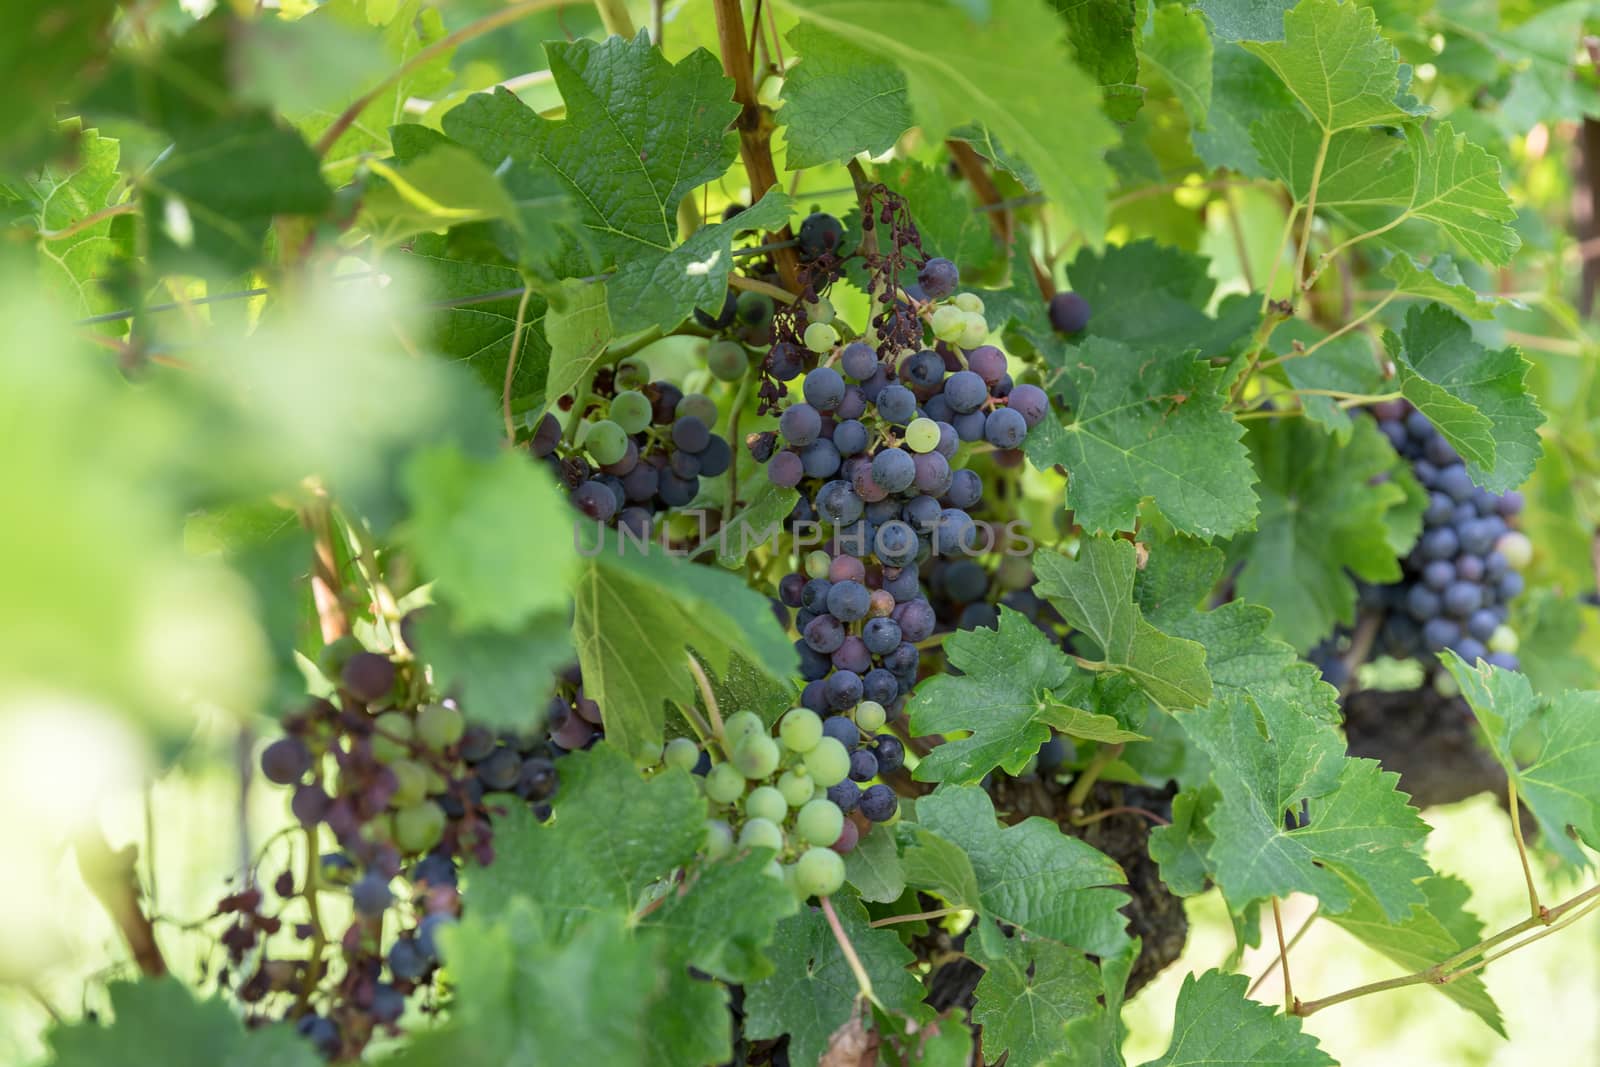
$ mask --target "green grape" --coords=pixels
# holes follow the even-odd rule
[[[845,878],[845,866],[844,859],[827,847],[813,847],[801,855],[795,866],[795,883],[801,892],[809,896],[829,896],[841,888]]]
[[[716,860],[727,854],[733,848],[734,836],[731,828],[727,822],[715,819],[706,820],[704,848],[709,859]]]
[[[981,315],[970,315],[966,317],[964,328],[958,339],[960,347],[970,349],[982,345],[988,336],[989,330],[986,322]]]
[[[820,298],[815,302],[807,302],[803,305],[808,322],[813,323],[832,324],[836,317],[836,311],[830,300],[826,296]]]
[[[963,312],[981,315],[984,311],[984,304],[982,300],[977,294],[969,292],[960,292],[953,297],[953,304]]]
[[[716,425],[718,412],[715,402],[703,394],[697,393],[685,394],[674,410],[675,418],[696,417],[709,428]]]
[[[704,779],[704,787],[707,797],[715,803],[730,804],[738,800],[744,794],[745,780],[738,770],[729,763],[720,763],[713,766]]]
[[[763,293],[745,292],[740,294],[737,301],[737,314],[740,320],[752,326],[763,327],[770,322],[775,312],[775,306],[772,298]]]
[[[815,579],[826,578],[829,572],[831,557],[826,551],[815,550],[807,554],[805,561],[805,571],[808,577]]]
[[[747,816],[751,818],[764,819],[779,825],[787,816],[789,805],[783,794],[776,788],[771,786],[760,786],[750,792],[745,798],[744,809]]]
[[[731,763],[747,778],[753,780],[766,779],[777,770],[781,757],[780,747],[772,738],[763,733],[747,736],[733,748]]]
[[[799,753],[804,753],[814,748],[822,736],[822,720],[816,713],[808,708],[796,707],[785,714],[779,725],[779,734],[784,744],[789,750]]]
[[[887,713],[881,704],[875,701],[864,699],[857,704],[854,717],[857,725],[864,733],[875,733],[883,727],[887,718]]]
[[[1520,531],[1513,530],[1501,536],[1495,547],[1505,558],[1512,570],[1522,571],[1531,563],[1533,552],[1532,541]]]
[[[724,722],[724,734],[729,745],[736,747],[746,736],[765,733],[767,729],[757,714],[750,711],[740,711],[729,716]]]
[[[966,328],[967,319],[965,313],[958,307],[951,305],[945,305],[938,308],[933,314],[931,320],[932,329],[936,337],[947,342],[954,342],[959,340]]]
[[[830,799],[810,800],[801,808],[796,819],[796,830],[801,839],[812,845],[828,846],[837,841],[842,831],[844,818],[842,811]]]
[[[413,738],[413,722],[405,713],[392,711],[380,715],[375,721],[371,743],[373,755],[378,762],[387,764],[407,756],[410,750],[406,743]]]
[[[635,390],[641,388],[651,380],[651,372],[645,360],[638,356],[631,356],[620,361],[615,369],[613,381],[618,390]]]
[[[690,771],[698,763],[700,751],[696,743],[686,737],[677,737],[668,742],[664,749],[664,760],[667,766]]]
[[[914,452],[925,453],[933,451],[940,442],[940,432],[935,421],[925,417],[920,417],[913,420],[907,427],[904,438],[906,446]]]
[[[777,788],[790,808],[799,808],[814,797],[815,788],[811,779],[801,771],[790,770],[784,772],[778,779]]]
[[[656,766],[662,762],[664,754],[664,746],[658,743],[652,746],[649,742],[643,742],[643,748],[634,755],[633,760],[635,767],[641,771],[647,770]]]
[[[768,848],[778,852],[784,849],[784,835],[778,824],[765,818],[751,818],[746,821],[739,834],[738,843],[741,848]]]
[[[837,343],[839,338],[838,332],[832,325],[825,323],[813,322],[806,328],[803,339],[806,348],[815,353],[822,354],[829,353]]]
[[[824,789],[840,782],[847,776],[850,764],[849,753],[837,739],[824,736],[817,745],[803,756],[803,763],[815,783]]]
[[[1452,699],[1460,695],[1460,687],[1454,676],[1447,671],[1439,671],[1434,675],[1433,682],[1434,689],[1439,695],[1448,699]]]
[[[775,857],[763,870],[764,873],[781,884],[789,885],[789,880],[786,876],[784,867]],[[773,79],[767,79],[763,84],[770,83]]]
[[[730,382],[739,380],[748,368],[748,360],[742,346],[733,341],[717,341],[710,345],[707,354],[707,366],[714,377],[722,381]]]
[[[463,735],[465,726],[464,717],[459,710],[444,704],[433,703],[422,706],[417,713],[415,723],[416,737],[432,751],[439,752],[457,743]]]
[[[363,651],[363,647],[354,636],[345,635],[326,645],[318,655],[317,663],[319,671],[328,679],[334,681],[338,680],[345,664],[354,654]]]
[[[628,436],[621,426],[613,420],[603,419],[588,424],[583,443],[590,455],[597,464],[603,466],[618,462],[627,454]]]
[[[643,393],[632,390],[616,393],[610,404],[610,418],[627,433],[639,433],[650,425],[652,417],[652,406],[649,400]]]
[[[397,787],[390,801],[390,806],[397,809],[404,809],[421,802],[427,795],[429,777],[427,768],[415,761],[407,759],[397,759],[389,765],[396,778]]]
[[[419,853],[427,851],[440,841],[446,822],[446,812],[434,801],[425,801],[398,811],[394,817],[394,843],[404,853]]]
[[[1519,646],[1519,639],[1517,634],[1509,625],[1501,624],[1493,633],[1487,643],[1489,651],[1513,655],[1517,653]]]

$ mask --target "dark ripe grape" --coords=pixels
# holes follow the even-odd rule
[[[942,394],[938,393],[928,398],[922,405],[922,410],[927,417],[941,423],[947,423],[954,418],[955,414]]]
[[[827,677],[824,682],[824,694],[830,710],[842,711],[853,707],[862,700],[863,690],[861,676],[852,671],[839,670]]]
[[[882,450],[873,458],[871,468],[871,478],[888,493],[899,493],[911,487],[916,475],[916,467],[911,455],[900,448],[890,447]]]
[[[835,583],[848,581],[853,582],[864,582],[866,571],[865,566],[859,558],[847,555],[842,555],[833,558],[829,564],[828,580]]]
[[[678,449],[692,453],[699,453],[706,448],[710,440],[710,430],[706,423],[698,417],[692,415],[676,419],[673,425],[671,434],[673,442]]]
[[[1491,582],[1496,582],[1509,571],[1509,565],[1507,559],[1502,553],[1496,550],[1484,557],[1484,577]]]
[[[943,395],[953,411],[959,414],[973,412],[986,402],[989,397],[987,385],[980,376],[969,370],[963,370],[951,375],[944,383]]]
[[[831,661],[836,669],[864,675],[873,669],[871,654],[860,637],[854,635],[846,636],[840,647],[832,654]]]
[[[893,519],[879,527],[874,538],[874,549],[878,557],[883,563],[893,566],[906,566],[912,563],[919,551],[919,542],[915,532],[908,524]]]
[[[706,448],[699,454],[699,474],[704,477],[715,478],[726,472],[731,463],[732,455],[731,448],[726,439],[716,434],[711,434]]]
[[[841,456],[831,440],[820,439],[801,449],[800,454],[803,469],[807,477],[818,479],[831,477],[840,470]]]
[[[799,228],[798,241],[798,254],[803,261],[813,260],[824,254],[836,251],[843,237],[844,231],[839,219],[825,213],[815,212],[806,217]]]
[[[952,417],[954,426],[958,439],[963,442],[974,443],[982,440],[987,421],[986,414],[980,410],[961,414],[957,414]]]
[[[838,741],[847,751],[855,749],[859,744],[861,739],[859,730],[853,720],[844,716],[833,716],[823,719],[823,736],[832,738]]]
[[[413,882],[435,887],[456,886],[458,879],[455,864],[449,856],[436,852],[430,854],[416,863],[411,872],[411,878]]]
[[[574,492],[572,498],[574,506],[583,514],[599,522],[606,522],[614,515],[617,509],[616,498],[609,488],[594,480],[589,480],[581,484]]]
[[[1461,457],[1442,435],[1437,435],[1428,441],[1424,448],[1424,456],[1429,462],[1442,469],[1461,463]]]
[[[1381,431],[1395,450],[1403,455],[1407,449],[1409,438],[1404,428],[1403,423],[1390,420],[1380,420],[1378,425]]]
[[[850,457],[861,453],[868,447],[869,435],[864,425],[855,419],[850,419],[839,423],[835,426],[832,441],[841,456]]]
[[[647,386],[645,392],[651,403],[651,419],[654,424],[661,425],[670,424],[675,419],[677,408],[685,396],[679,387],[669,381],[654,381]]]
[[[829,412],[837,409],[845,394],[846,385],[841,375],[831,367],[816,367],[806,375],[801,386],[806,402],[820,411]]]
[[[886,421],[895,425],[905,425],[915,417],[917,404],[916,396],[910,389],[898,384],[891,384],[884,387],[877,397],[876,401],[879,415]]]
[[[846,580],[832,585],[827,596],[827,608],[830,614],[845,623],[853,622],[865,617],[869,607],[870,591],[858,581]]]
[[[540,420],[529,441],[529,450],[534,457],[542,458],[554,452],[562,437],[562,426],[553,414],[547,413]]]
[[[852,820],[846,819],[843,823],[839,838],[829,846],[833,851],[840,855],[847,855],[853,851],[859,843],[859,830]]]
[[[1463,581],[1457,581],[1448,587],[1444,592],[1441,599],[1445,611],[1456,618],[1467,618],[1482,605],[1482,588],[1474,583]]]
[[[880,774],[887,775],[899,769],[904,763],[904,745],[894,734],[879,734],[874,739]],[[1041,748],[1041,768],[1043,765],[1044,748]],[[1064,744],[1060,748],[1064,754]],[[1053,738],[1055,742],[1060,738]]]
[[[1457,558],[1454,568],[1457,577],[1465,581],[1472,582],[1478,582],[1484,579],[1486,569],[1484,561],[1481,557],[1474,555],[1464,555]]]
[[[963,560],[952,563],[944,572],[944,587],[947,597],[958,603],[966,603],[982,599],[988,589],[989,579],[988,575],[981,565],[972,560]]]
[[[1431,488],[1436,482],[1440,470],[1428,461],[1419,459],[1414,461],[1412,467],[1412,473],[1423,486]]]
[[[376,871],[369,871],[351,887],[351,895],[356,912],[364,917],[373,918],[381,915],[390,905],[394,899],[388,885],[388,878]]]
[[[1054,329],[1060,332],[1069,334],[1081,332],[1089,322],[1091,311],[1087,301],[1075,292],[1061,291],[1051,297],[1048,307],[1048,315]]]
[[[848,526],[861,518],[864,505],[848,483],[841,480],[826,483],[817,493],[815,504],[818,515],[824,520],[837,527]]]
[[[1511,490],[1499,497],[1496,504],[1496,510],[1502,517],[1509,518],[1515,517],[1522,512],[1524,505],[1524,498],[1522,492],[1515,490]]]
[[[1495,544],[1502,531],[1496,521],[1491,519],[1478,519],[1465,524],[1458,530],[1463,552],[1481,556],[1493,550]]]
[[[405,1005],[405,996],[392,986],[385,983],[378,983],[374,988],[370,1011],[374,1021],[380,1024],[391,1024],[397,1021],[403,1013]]]
[[[1524,581],[1521,574],[1515,571],[1508,571],[1498,579],[1496,590],[1497,594],[1502,601],[1509,602],[1521,594],[1524,588]]]
[[[305,744],[299,738],[285,737],[272,742],[261,752],[260,763],[263,775],[271,782],[278,785],[287,785],[298,783],[310,768],[312,760],[311,755]]]
[[[1409,435],[1420,442],[1425,443],[1433,438],[1437,432],[1427,417],[1421,411],[1413,410],[1404,417],[1403,423]]]
[[[940,439],[935,451],[948,459],[954,455],[960,445],[960,438],[953,425],[946,421],[941,420],[937,423],[940,435]]]
[[[973,603],[962,609],[957,621],[957,629],[966,630],[974,630],[980,628],[998,629],[998,612],[994,605],[986,603]]]
[[[619,529],[624,530],[639,541],[644,541],[650,538],[653,528],[653,516],[648,510],[638,507],[628,507],[619,512],[617,517]]]
[[[438,961],[439,957],[439,947],[437,943],[437,933],[443,926],[455,924],[454,917],[440,912],[436,912],[425,917],[418,926],[417,935],[417,946],[428,960]]]
[[[951,556],[968,551],[975,542],[976,528],[970,516],[961,509],[952,507],[942,510],[932,536],[932,547],[937,555]]]
[[[804,370],[805,352],[800,346],[789,342],[781,341],[773,345],[764,362],[765,369],[777,381],[790,381],[799,376]]]
[[[858,783],[868,781],[877,776],[878,770],[878,762],[874,753],[870,749],[862,748],[851,753],[850,762],[849,779]]]
[[[550,738],[556,745],[568,751],[583,749],[595,738],[596,731],[593,725],[579,715],[572,715],[561,726],[551,731]],[[513,788],[520,773],[520,760],[513,760],[510,781],[505,785],[494,788],[505,790]],[[478,769],[481,777],[482,768]],[[485,781],[486,786],[491,783]]]
[[[896,609],[893,617],[900,627],[905,641],[913,646],[918,642],[925,640],[932,634],[936,621],[935,613],[927,601],[918,599],[900,604]]]
[[[820,680],[833,669],[829,656],[814,651],[803,638],[793,643],[799,659],[801,678],[807,682]]]
[[[621,479],[625,498],[628,502],[639,503],[647,503],[655,497],[659,487],[660,471],[654,466],[647,463],[641,463]]]
[[[896,602],[909,601],[920,594],[918,570],[914,564],[908,564],[899,568],[892,578],[885,574],[882,590],[888,592]],[[883,529],[878,530],[878,541],[883,538]]]
[[[915,670],[920,660],[920,653],[915,645],[904,639],[904,627],[902,623],[902,643],[891,653],[884,657],[884,666],[896,674],[907,673]]]
[[[1442,525],[1450,520],[1455,506],[1454,502],[1446,493],[1436,491],[1429,494],[1429,505],[1424,514],[1424,523],[1430,526]]]
[[[997,382],[991,383],[990,392],[992,397],[1000,399],[1008,398],[1016,385],[1009,374],[1004,374]]]
[[[361,651],[350,656],[341,670],[341,686],[360,702],[369,704],[379,701],[389,694],[395,684],[396,676],[395,666],[387,657],[373,652]]]
[[[784,450],[774,454],[766,467],[768,478],[772,484],[781,488],[792,488],[798,485],[804,476],[804,466],[800,456],[795,452]]]
[[[869,378],[862,380],[860,387],[864,396],[869,403],[876,403],[882,391],[889,383],[888,375],[884,367],[880,365]]]
[[[883,656],[894,650],[901,642],[901,632],[898,623],[887,617],[870,618],[865,624],[862,631],[862,639],[868,650],[874,655]]]
[[[1006,377],[1007,367],[1007,358],[998,347],[991,345],[982,345],[967,353],[967,368],[975,373],[988,385],[992,387]]]
[[[879,366],[878,354],[868,345],[858,340],[845,345],[840,354],[840,365],[845,375],[859,382],[870,379]]]
[[[604,464],[599,468],[603,473],[620,478],[630,473],[638,467],[640,460],[640,455],[637,444],[631,437],[626,439],[626,444],[622,457],[614,463]]]
[[[951,260],[941,257],[935,257],[927,260],[918,271],[917,280],[928,300],[938,301],[945,299],[953,294],[960,283],[959,269]]]
[[[320,822],[325,818],[331,804],[331,800],[321,787],[314,784],[297,786],[291,798],[291,811],[302,826],[309,828]]]
[[[785,575],[779,582],[779,598],[788,608],[798,608],[802,606],[800,596],[807,580],[804,574],[796,572]]]
[[[553,760],[541,756],[534,756],[523,761],[516,786],[517,793],[525,799],[532,801],[543,801],[553,795],[558,785],[558,771]]]
[[[779,417],[779,431],[786,443],[792,447],[799,448],[810,444],[819,439],[822,429],[821,415],[816,408],[807,403],[796,403],[785,409]]]
[[[603,721],[601,710],[597,702],[588,698],[580,688],[574,699],[574,708],[583,719],[594,725],[601,725]]]
[[[1440,594],[1422,585],[1415,585],[1408,590],[1406,598],[1406,608],[1410,615],[1420,623],[1424,623],[1440,614],[1442,601]]]
[[[863,674],[862,682],[863,698],[888,706],[899,694],[900,688],[899,683],[893,673],[883,668],[872,668]]]
[[[888,490],[877,482],[873,477],[870,462],[865,461],[863,456],[863,461],[853,468],[850,478],[853,488],[858,496],[866,503],[873,503],[883,500],[889,495]]]
[[[913,484],[918,491],[931,497],[941,496],[949,489],[953,473],[946,458],[937,452],[913,454],[914,475]]]
[[[858,419],[866,412],[868,404],[867,398],[861,388],[857,386],[848,386],[845,391],[843,399],[833,413],[834,417],[840,421]]]
[[[1489,654],[1482,643],[1470,637],[1464,637],[1454,644],[1453,649],[1467,664],[1471,665],[1484,658]]]
[[[1027,427],[1031,429],[1045,418],[1049,410],[1049,401],[1045,392],[1037,386],[1026,384],[1014,386],[1007,399],[1007,406],[1022,415]]]
[[[516,783],[521,767],[521,759],[516,751],[508,747],[499,747],[490,756],[475,767],[475,773],[487,790],[496,792],[510,790]],[[588,722],[575,715],[567,718],[558,729],[588,732],[590,728]]]
[[[1458,464],[1441,470],[1438,480],[1440,489],[1458,503],[1469,502],[1473,497],[1476,489],[1464,466]]]
[[[863,794],[858,784],[848,778],[826,789],[826,798],[837,806],[841,812],[847,814],[856,809]]]
[[[831,586],[831,582],[824,578],[810,579],[802,589],[802,607],[818,613],[826,611],[826,602]]]
[[[998,448],[1007,449],[1016,448],[1022,443],[1028,428],[1021,414],[1010,408],[998,408],[987,415],[984,434],[987,441]]]
[[[431,964],[425,955],[419,949],[414,939],[407,937],[402,937],[393,944],[388,956],[389,971],[397,980],[416,981],[426,974]]]
[[[1501,652],[1490,652],[1484,659],[1490,665],[1507,671],[1520,671],[1520,660],[1515,655]]]
[[[863,792],[859,801],[860,811],[873,823],[881,823],[893,818],[898,808],[898,798],[890,787],[881,783],[870,787]]]
[[[480,725],[468,725],[461,740],[460,755],[463,760],[469,763],[475,763],[486,758],[495,751],[496,743],[493,733]]]
[[[1431,652],[1437,652],[1456,643],[1461,638],[1461,630],[1457,623],[1445,618],[1432,618],[1422,627],[1421,638],[1424,647]]]
[[[1423,582],[1426,587],[1436,592],[1441,592],[1452,582],[1456,579],[1457,575],[1455,566],[1446,560],[1432,560],[1423,568],[1422,577]]]
[[[815,616],[804,628],[803,637],[807,646],[820,655],[829,656],[841,647],[847,634],[839,619],[827,614]]]
[[[1500,616],[1494,611],[1490,609],[1479,609],[1469,616],[1466,626],[1467,633],[1472,637],[1481,641],[1487,642],[1497,629],[1501,621]]]
[[[1459,550],[1459,540],[1454,530],[1449,527],[1437,527],[1425,532],[1418,544],[1416,551],[1423,560],[1433,560],[1437,559],[1448,560],[1453,558]]]
[[[932,350],[920,350],[909,357],[901,364],[900,375],[903,380],[914,387],[930,388],[938,385],[944,380],[945,372],[944,358]]]
[[[737,295],[731,287],[726,293],[720,310],[713,315],[706,312],[697,307],[694,311],[694,316],[698,323],[708,329],[721,330],[731,325],[737,312]]]
[[[331,1020],[315,1013],[310,1013],[301,1016],[296,1022],[296,1030],[299,1035],[309,1041],[323,1058],[332,1059],[340,1053],[342,1042],[338,1025]]]
[[[801,692],[799,704],[819,714],[826,712],[826,702],[823,690],[823,683],[819,680],[814,680],[806,683]]]

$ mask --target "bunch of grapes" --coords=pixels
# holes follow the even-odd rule
[[[728,469],[733,455],[726,439],[713,431],[718,413],[714,401],[699,393],[686,394],[669,381],[650,381],[646,364],[632,357],[611,370],[596,374],[591,395],[570,411],[567,430],[552,412],[543,416],[529,440],[530,453],[549,464],[558,479],[568,488],[574,508],[595,521],[619,527],[642,539],[650,537],[658,511],[687,507],[700,492],[701,478],[717,477]]]

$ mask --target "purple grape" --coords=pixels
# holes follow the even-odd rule
[[[1083,330],[1089,322],[1091,311],[1087,301],[1075,292],[1063,291],[1051,297],[1048,307],[1049,318],[1054,329],[1063,333],[1074,334]]]

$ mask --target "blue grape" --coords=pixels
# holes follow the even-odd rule
[[[951,375],[944,383],[943,395],[954,411],[961,414],[975,411],[989,399],[988,386],[979,375],[969,370],[963,370]]]
[[[1425,586],[1416,584],[1407,591],[1406,600],[1406,607],[1411,616],[1419,622],[1424,623],[1438,615],[1441,609],[1441,596]]]
[[[906,566],[916,558],[920,547],[916,533],[910,526],[900,520],[892,520],[883,524],[876,532],[873,542],[877,556],[884,563],[891,566]]]
[[[934,451],[948,459],[953,456],[959,448],[960,438],[953,425],[947,421],[939,420],[937,424],[940,434],[940,440]]]
[[[798,345],[788,342],[777,342],[769,352],[764,362],[765,368],[772,377],[780,381],[789,381],[799,376],[804,370],[805,351]]]
[[[918,271],[917,279],[928,300],[939,301],[952,295],[961,282],[958,268],[951,260],[941,257],[934,257],[927,260]]]
[[[868,404],[867,398],[861,388],[857,386],[848,386],[843,398],[833,414],[836,419],[841,420],[859,419],[866,411]]]
[[[1445,560],[1431,560],[1423,569],[1422,578],[1425,585],[1436,592],[1442,592],[1456,577],[1456,568],[1449,562]]]
[[[843,239],[844,231],[842,224],[836,217],[822,212],[813,212],[803,220],[798,233],[798,254],[802,260],[809,261],[836,250]]]
[[[974,541],[975,529],[973,521],[965,511],[952,507],[943,509],[933,532],[933,543],[936,554],[948,556],[965,551],[971,547]]]
[[[801,691],[800,705],[820,714],[826,711],[826,700],[824,690],[824,683],[820,679],[807,682]]]
[[[967,354],[968,369],[977,374],[992,388],[1006,378],[1007,362],[1005,354],[994,345],[983,345],[974,349]]]
[[[865,692],[865,675],[872,670],[872,657],[861,638],[851,634],[845,638],[839,649],[834,652],[831,658],[832,664],[836,670],[851,672],[863,676],[862,687]]]
[[[432,963],[419,949],[415,940],[411,938],[401,938],[391,947],[388,957],[389,970],[396,979],[404,981],[414,981],[426,974]]]
[[[943,584],[945,593],[950,599],[958,603],[968,603],[981,599],[987,591],[989,582],[988,574],[979,563],[971,560],[962,560],[951,564],[944,572]]]
[[[617,500],[610,488],[593,479],[580,484],[572,495],[573,504],[581,513],[599,522],[605,522],[611,519],[617,510]]]
[[[889,493],[899,493],[911,487],[916,475],[916,467],[911,455],[903,450],[891,447],[883,449],[872,459],[871,472],[873,480]]]
[[[1472,613],[1468,618],[1466,628],[1469,635],[1474,638],[1481,641],[1488,641],[1500,624],[1501,619],[1494,610],[1481,608]]]
[[[1473,484],[1464,466],[1458,464],[1444,469],[1439,474],[1439,488],[1458,503],[1470,501],[1476,488]]]
[[[889,423],[897,425],[906,425],[916,414],[917,399],[910,389],[898,384],[891,384],[884,387],[877,397],[878,414]]]
[[[849,779],[858,782],[866,782],[877,776],[878,770],[878,763],[875,754],[870,750],[863,747],[851,753]]]
[[[897,602],[904,602],[917,596],[920,592],[918,568],[913,564],[908,564],[897,568],[886,566],[882,584],[882,588],[891,594]],[[895,570],[894,574],[890,575],[889,570]]]
[[[815,505],[819,517],[837,527],[849,526],[861,518],[864,504],[848,483],[841,481],[831,481],[824,485],[816,496]]]
[[[779,417],[779,430],[786,442],[796,448],[806,446],[819,439],[822,428],[821,416],[817,409],[808,403],[796,403],[785,409]]]
[[[300,1017],[295,1023],[297,1033],[311,1043],[324,1058],[331,1059],[338,1055],[342,1047],[342,1039],[337,1024],[325,1017],[314,1013],[308,1013]]]
[[[793,643],[799,659],[801,678],[806,681],[817,681],[827,676],[832,669],[832,664],[828,654],[817,653],[803,638]]]
[[[840,456],[849,457],[862,453],[869,445],[869,433],[863,424],[855,419],[848,419],[837,424],[834,429],[832,441]]]
[[[831,440],[824,438],[813,442],[800,451],[802,466],[807,477],[818,479],[830,477],[839,471],[841,460],[841,455]]]
[[[879,366],[878,354],[868,345],[860,341],[848,343],[842,350],[840,356],[840,364],[844,374],[857,381],[864,381],[870,378]]]
[[[943,358],[936,352],[929,350],[922,350],[908,357],[902,366],[901,373],[905,380],[914,386],[931,387],[944,381],[945,369]]]
[[[878,617],[867,620],[863,627],[862,638],[869,651],[875,655],[882,656],[894,650],[901,642],[901,633],[899,625],[890,617]]]
[[[887,706],[896,699],[900,691],[900,685],[895,675],[885,668],[872,668],[863,674],[862,683],[863,697]]]
[[[966,510],[973,508],[981,501],[983,489],[982,480],[976,472],[969,469],[953,471],[951,485],[944,498],[951,507]]]
[[[351,887],[351,894],[356,912],[369,918],[381,915],[390,905],[394,899],[388,885],[389,880],[376,870],[368,872]]]
[[[846,716],[835,716],[824,719],[823,724],[823,736],[835,738],[847,751],[855,749],[860,743],[860,733],[855,723]]]
[[[855,782],[847,778],[833,786],[829,787],[826,792],[827,799],[836,805],[845,814],[855,810],[859,803],[863,792]]]
[[[820,411],[827,412],[835,410],[844,398],[846,384],[840,374],[832,368],[824,366],[815,368],[806,375],[802,384],[803,393],[806,401]]]
[[[913,484],[920,493],[933,497],[941,496],[949,489],[953,475],[948,460],[937,452],[917,453],[912,458],[914,469]]]
[[[1028,428],[1022,415],[1014,409],[1007,407],[996,409],[988,414],[985,426],[985,438],[996,447],[1004,449],[1016,448],[1022,443]]]
[[[1442,598],[1443,607],[1449,614],[1458,618],[1467,618],[1482,605],[1482,588],[1470,582],[1458,581],[1449,586],[1444,592]]]
[[[1063,333],[1078,333],[1086,327],[1090,319],[1091,311],[1089,304],[1083,297],[1073,291],[1061,291],[1052,296],[1048,304],[1048,316],[1054,329]]]
[[[800,456],[794,452],[785,450],[774,453],[767,465],[768,479],[772,484],[782,488],[795,488],[804,477],[804,465]]]
[[[955,414],[942,394],[936,394],[928,399],[922,406],[923,413],[929,418],[939,422],[947,423],[954,418]]]
[[[698,454],[708,446],[710,438],[710,431],[706,423],[699,418],[691,415],[676,420],[673,424],[671,434],[674,444],[681,450]]]
[[[1488,651],[1482,643],[1470,637],[1464,637],[1454,644],[1453,649],[1468,665],[1474,664],[1479,660],[1487,657]]]
[[[865,617],[869,609],[870,591],[861,583],[853,581],[842,581],[833,585],[827,596],[828,611],[839,620],[846,623],[853,622]]]
[[[1426,532],[1418,543],[1417,551],[1423,560],[1448,560],[1454,557],[1459,549],[1459,540],[1454,530],[1449,527],[1436,527]]]
[[[1424,646],[1430,651],[1436,652],[1454,644],[1461,636],[1460,626],[1449,619],[1435,617],[1427,621],[1422,628],[1421,636]]]
[[[1022,415],[1027,426],[1031,429],[1044,419],[1049,410],[1049,402],[1047,394],[1037,386],[1026,384],[1014,386],[1007,398],[1007,406]]]
[[[952,419],[953,426],[959,440],[963,442],[974,443],[982,440],[987,422],[986,414],[980,410],[954,415]]]
[[[686,507],[700,492],[698,478],[681,478],[669,470],[661,473],[658,494],[663,502],[669,507]]]
[[[839,670],[825,678],[824,686],[825,696],[830,709],[842,711],[854,707],[863,697],[863,688],[861,676],[852,671]]]
[[[904,765],[904,745],[894,734],[880,734],[874,739],[880,774],[885,775],[892,773]]]
[[[829,656],[840,648],[845,640],[846,632],[840,620],[830,614],[822,614],[815,617],[804,627],[803,636],[806,645],[818,654]]]
[[[731,464],[732,453],[731,448],[726,439],[716,434],[711,434],[707,447],[700,453],[700,467],[699,474],[704,477],[715,478],[726,472]]]
[[[904,641],[914,648],[916,643],[927,639],[932,633],[937,621],[933,610],[926,600],[916,599],[898,605],[891,617],[897,622],[901,629]]]
[[[893,818],[898,808],[898,799],[892,788],[881,783],[870,787],[862,793],[858,802],[861,811],[871,822],[880,823]]]
[[[1491,652],[1483,659],[1490,665],[1507,671],[1520,671],[1520,660],[1515,655],[1501,652]]]
[[[1496,592],[1501,600],[1508,602],[1514,599],[1522,593],[1524,588],[1524,581],[1522,575],[1515,571],[1508,571],[1499,577],[1496,588]]]
[[[1457,558],[1454,567],[1457,576],[1463,580],[1471,582],[1478,582],[1484,579],[1486,567],[1483,559],[1476,555],[1463,555]]]

